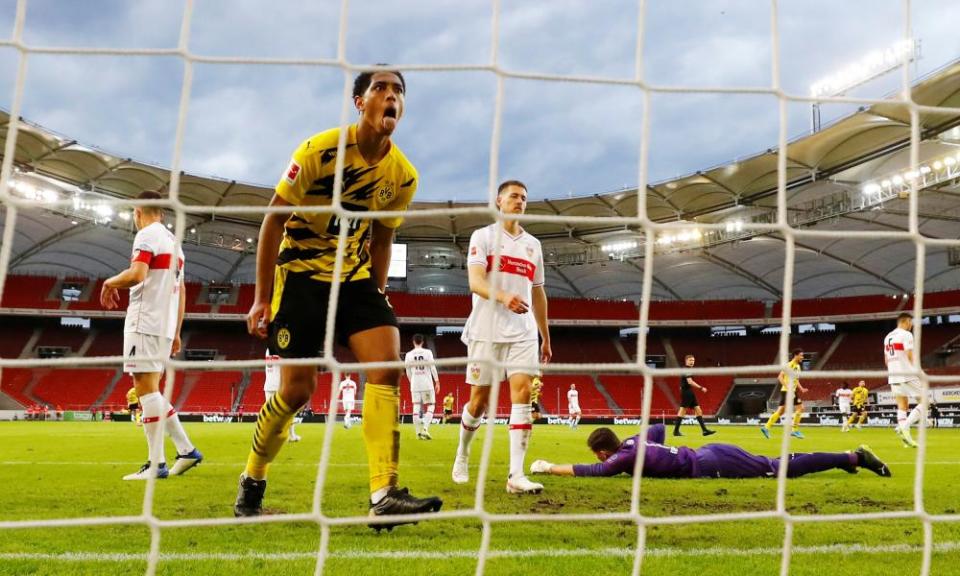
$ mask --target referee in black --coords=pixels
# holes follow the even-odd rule
[[[702,430],[703,436],[709,436],[717,432],[707,429],[703,420],[702,412],[693,389],[695,388],[703,392],[707,392],[706,388],[696,383],[689,374],[683,374],[680,380],[681,406],[679,409],[673,432],[673,436],[681,436],[680,427],[683,419],[689,409],[693,411]],[[685,357],[685,366],[689,368],[693,367],[695,363],[695,356],[688,353]]]

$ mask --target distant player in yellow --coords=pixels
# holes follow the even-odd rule
[[[385,294],[394,233],[417,190],[418,171],[390,139],[404,113],[405,82],[401,72],[383,69],[357,75],[352,94],[359,121],[346,128],[340,203],[351,215],[300,211],[266,214],[261,226],[257,251],[255,298],[246,320],[249,333],[269,340],[269,350],[282,358],[310,358],[320,356],[328,314],[335,314],[336,341],[349,347],[358,362],[399,362],[400,343],[397,320]],[[443,503],[438,497],[417,498],[398,486],[400,368],[367,368],[362,411],[362,427],[368,460],[370,485],[369,515],[376,516],[438,511]],[[285,443],[295,414],[309,401],[316,388],[317,365],[281,366],[280,389],[259,412],[252,448],[242,475],[233,513],[238,516],[261,515],[268,468]],[[289,165],[276,187],[270,206],[319,207],[332,205],[341,132],[339,127],[313,135],[297,148]],[[327,310],[339,247],[343,251],[337,310]],[[367,211],[396,212],[395,216],[364,218]],[[376,530],[402,523],[372,525]],[[345,243],[339,246],[342,232]]]
[[[860,417],[855,427],[860,430],[867,417],[867,410],[866,410],[868,395],[868,391],[864,380],[860,380],[857,386],[853,389],[852,404],[852,412],[850,417],[845,426],[849,429],[853,424],[854,420]]]
[[[539,377],[534,377],[531,382],[531,390],[530,394],[532,414],[531,415],[533,421],[535,422],[541,418],[541,408],[539,400],[541,395],[543,384]]]
[[[448,394],[444,397],[443,402],[443,414],[442,423],[446,424],[451,417],[453,413],[453,408],[455,400],[452,392],[448,392]]]
[[[786,406],[788,390],[793,389],[795,393],[794,402],[793,431],[791,435],[802,440],[804,436],[798,429],[802,417],[803,407],[801,392],[806,394],[807,390],[800,384],[799,377],[802,370],[803,353],[802,349],[794,349],[787,370],[781,371],[778,377],[781,388],[779,406],[767,422],[760,429],[765,438],[770,438],[770,430],[783,414]]]
[[[131,387],[126,394],[128,404],[128,408],[131,415],[131,420],[135,422],[137,426],[142,426],[142,414],[138,396],[135,387]]]

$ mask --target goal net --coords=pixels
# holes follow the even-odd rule
[[[868,106],[892,100],[792,93],[784,89],[780,52],[780,3],[769,2],[771,48],[770,84],[753,86],[671,86],[652,83],[645,74],[646,1],[638,2],[636,26],[636,64],[633,78],[523,71],[505,66],[499,57],[502,3],[493,0],[490,59],[483,64],[409,64],[396,67],[404,72],[438,73],[468,71],[492,75],[496,81],[486,206],[410,210],[403,216],[409,221],[446,216],[471,216],[503,220],[495,204],[498,183],[503,179],[500,160],[507,80],[629,87],[641,96],[644,113],[639,127],[636,214],[601,216],[530,214],[517,217],[522,224],[567,223],[630,227],[641,240],[642,294],[640,298],[636,363],[615,367],[618,372],[643,376],[643,413],[639,433],[642,438],[648,432],[655,377],[678,377],[682,374],[735,376],[776,374],[787,365],[789,354],[798,241],[814,238],[850,238],[912,242],[916,249],[913,318],[923,318],[925,266],[929,247],[960,249],[960,240],[928,238],[920,232],[918,179],[903,183],[902,191],[910,198],[907,230],[824,230],[797,225],[788,208],[788,105],[793,104],[839,103]],[[778,363],[746,366],[685,369],[648,367],[643,361],[647,354],[647,337],[659,239],[691,232],[691,223],[654,220],[648,213],[650,150],[655,145],[650,120],[655,95],[721,94],[767,94],[778,101],[779,121],[775,218],[767,222],[745,222],[737,231],[746,234],[777,234],[783,238],[782,308]],[[173,231],[179,243],[187,237],[187,215],[215,215],[291,213],[294,208],[239,205],[198,205],[181,201],[182,155],[195,68],[200,64],[259,67],[304,66],[342,71],[341,128],[352,122],[351,82],[358,72],[376,69],[375,64],[353,60],[347,52],[352,2],[342,0],[335,58],[213,57],[191,50],[191,23],[196,4],[188,0],[183,11],[179,42],[175,49],[139,49],[29,45],[23,35],[29,1],[18,0],[12,36],[0,44],[16,50],[18,65],[0,177],[0,195],[5,211],[0,263],[0,294],[11,289],[8,273],[19,215],[37,204],[11,191],[27,68],[33,58],[50,54],[175,57],[184,63],[175,133],[175,148],[169,174],[169,197],[161,201],[117,201],[117,206],[160,205],[175,215]],[[422,524],[472,518],[483,525],[479,549],[462,552],[476,558],[476,574],[484,574],[497,551],[491,543],[498,526],[508,523],[529,523],[546,528],[557,523],[609,522],[630,525],[632,574],[640,574],[649,555],[648,536],[656,527],[749,521],[775,521],[783,525],[780,574],[791,574],[795,527],[801,524],[906,519],[916,520],[923,526],[921,575],[930,575],[936,524],[960,521],[958,514],[931,514],[924,506],[927,427],[919,426],[911,506],[896,510],[835,514],[800,514],[788,508],[788,466],[779,467],[775,498],[767,509],[733,512],[700,510],[695,514],[651,515],[641,512],[646,479],[635,473],[629,495],[629,509],[621,512],[560,513],[519,510],[507,514],[486,508],[487,479],[494,455],[495,418],[486,422],[473,506],[411,517]],[[315,523],[321,535],[315,555],[315,573],[322,574],[330,557],[331,531],[337,527],[369,524],[368,516],[332,516],[323,494],[330,481],[337,412],[333,402],[327,416],[311,511],[240,519],[222,516],[185,519],[163,519],[154,514],[155,480],[147,481],[142,510],[132,515],[32,520],[0,520],[0,533],[35,528],[128,525],[146,526],[152,534],[146,573],[156,574],[162,555],[161,537],[165,530],[187,527],[216,527],[262,523]],[[902,90],[895,102],[909,110],[911,127],[910,154],[912,171],[920,171],[921,113],[960,113],[960,109],[925,106],[912,101],[906,60],[900,65]],[[41,368],[111,364],[122,365],[122,356],[108,358],[0,359],[0,368],[18,367]],[[323,357],[312,362],[333,374],[333,384],[344,374],[372,367],[336,361],[333,316],[329,315]],[[343,205],[341,196],[342,172],[337,173],[332,204],[327,207],[296,207],[301,212],[333,213],[345,219],[357,216]],[[887,378],[887,371],[820,371],[805,374],[808,379]],[[176,373],[196,366],[191,361],[157,358],[167,369],[163,388],[169,399]],[[437,358],[438,367],[463,367],[467,361],[497,368],[511,367],[489,358]],[[610,365],[557,363],[544,367],[545,372],[610,370]],[[243,361],[204,361],[203,368],[263,368],[263,359]],[[911,373],[923,383],[922,406],[927,407],[929,384],[951,378],[926,374],[918,365]],[[797,443],[785,432],[778,448],[784,463]],[[699,231],[730,232],[728,223],[697,223]],[[911,2],[903,1],[903,37],[909,39]],[[347,227],[341,227],[336,266],[342,268]],[[335,280],[328,305],[335,310],[343,287]],[[790,391],[786,402],[785,429],[789,432],[794,408]],[[924,329],[918,320],[914,329],[918,351]],[[499,387],[492,388],[491,406],[497,406]],[[386,212],[369,212],[367,218],[394,216]],[[642,449],[635,464],[637,472],[644,466]],[[345,140],[341,138],[338,162],[342,163]],[[494,269],[490,281],[497,286],[498,274]],[[378,366],[402,367],[402,362]]]

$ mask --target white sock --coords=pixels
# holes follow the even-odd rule
[[[476,432],[479,427],[481,422],[482,414],[475,417],[469,413],[468,407],[466,404],[462,412],[459,442],[457,453],[457,457],[469,457],[470,451],[470,445]]]
[[[429,427],[432,422],[433,415],[434,409],[434,405],[428,405],[426,411],[422,420],[422,427],[424,432],[428,432]]]
[[[289,436],[292,437],[296,437],[295,429],[294,428],[295,425],[292,422],[289,429]]]
[[[351,421],[351,410],[345,410],[344,421],[345,424],[349,426]]]
[[[177,413],[169,402],[164,397],[164,402],[167,412],[167,417],[165,427],[167,433],[175,445],[177,450],[178,454],[183,455],[192,452],[195,448],[189,439],[180,421]]]
[[[919,423],[922,419],[922,414],[919,405],[913,408],[906,420],[906,427],[908,428],[915,424]]]
[[[165,409],[166,401],[158,391],[141,396],[140,400],[143,416],[143,426],[148,445],[148,458],[150,462],[158,465],[166,462],[165,458],[160,418]]]
[[[388,493],[391,487],[385,487],[387,488],[382,488],[376,491],[372,494],[370,499],[373,504],[378,504]]]
[[[903,428],[907,418],[907,411],[898,409],[896,413],[897,415],[897,425],[899,428]]]
[[[413,417],[413,422],[415,426],[416,433],[420,435],[421,429],[421,419],[419,409],[420,408],[415,406],[412,417]]]
[[[524,462],[532,430],[532,408],[530,403],[525,404],[513,404],[509,423],[510,457],[509,477],[524,477]]]

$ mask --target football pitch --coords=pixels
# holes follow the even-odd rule
[[[0,521],[140,515],[146,484],[120,480],[146,460],[143,431],[130,423],[3,422],[0,431]],[[220,575],[314,574],[321,535],[319,525],[309,522],[173,527],[161,529],[159,574]],[[638,538],[637,525],[629,521],[566,521],[556,522],[493,522],[486,574],[630,574]],[[474,574],[483,526],[477,517],[424,522],[378,534],[366,526],[332,526],[324,574],[383,575]],[[786,507],[795,515],[849,514],[914,509],[915,451],[903,447],[890,429],[867,429],[843,434],[836,428],[806,428],[807,439],[793,441],[794,451],[843,451],[867,442],[890,466],[893,478],[881,478],[863,469],[857,476],[834,470],[788,481]],[[779,574],[785,527],[781,520],[767,519],[649,526],[642,574],[698,575]],[[146,571],[151,531],[145,524],[0,529],[0,575],[38,574],[129,575]],[[924,526],[917,518],[900,519],[794,523],[790,574],[802,575],[920,574]],[[186,423],[185,427],[206,460],[183,477],[158,481],[153,512],[162,520],[232,517],[232,505],[252,435],[252,424]],[[495,435],[483,509],[494,514],[534,513],[553,514],[629,512],[631,481],[628,477],[597,479],[536,477],[546,485],[542,495],[506,495],[507,429],[501,425]],[[777,487],[775,480],[643,480],[641,513],[651,517],[773,510]],[[454,486],[449,475],[458,435],[457,425],[432,426],[434,441],[417,441],[411,425],[402,426],[401,483],[417,495],[439,494],[447,511],[473,509],[476,485]],[[301,443],[287,445],[272,467],[264,505],[269,513],[310,513],[325,425],[300,425]],[[367,470],[360,426],[348,430],[336,428],[322,503],[324,512],[333,518],[366,514]],[[960,430],[930,430],[924,476],[924,507],[930,514],[960,513]],[[559,463],[591,461],[584,439],[594,427],[543,426],[536,427],[527,462],[540,458]],[[934,523],[931,575],[960,575],[960,521]],[[774,455],[779,452],[780,429],[768,442],[752,427],[722,427],[709,441],[734,443],[756,453]],[[683,438],[667,438],[694,447],[706,443],[693,426],[685,426]],[[475,479],[484,439],[480,432],[471,458],[471,480]],[[621,438],[636,432],[634,427],[614,427]],[[172,461],[172,446],[167,442],[168,461]]]

